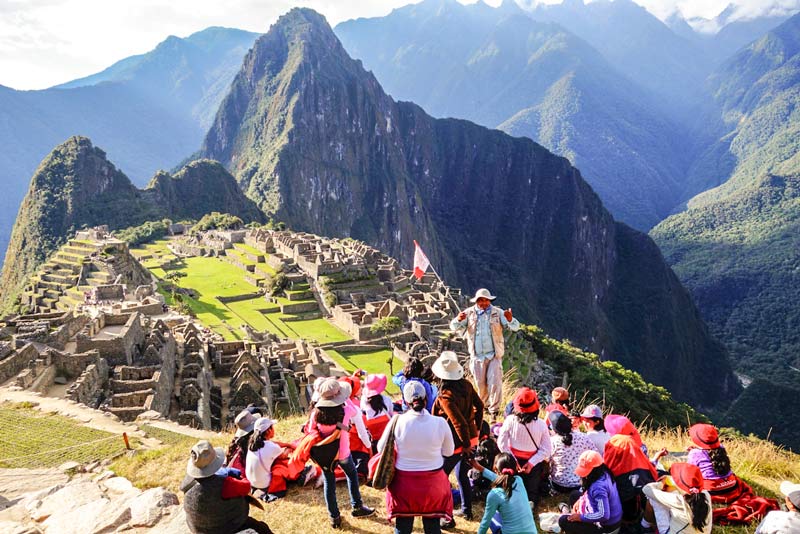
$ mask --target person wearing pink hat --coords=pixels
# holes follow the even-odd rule
[[[559,519],[558,523],[562,531],[566,534],[597,534],[610,533],[618,530],[622,522],[622,507],[616,485],[612,474],[609,469],[604,463],[603,458],[597,451],[587,450],[580,455],[578,464],[574,471],[581,481],[581,489],[572,492],[570,496],[570,506],[563,502],[559,507],[564,514]]]
[[[388,383],[388,377],[384,374],[369,374],[365,382],[365,387],[361,399],[361,409],[366,416],[367,421],[373,419],[383,414],[387,414],[390,418],[393,414],[393,404],[392,399],[384,393]]]

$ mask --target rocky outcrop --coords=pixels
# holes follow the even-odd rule
[[[413,239],[420,242],[440,274],[468,292],[489,285],[525,321],[538,323],[557,336],[566,337],[608,358],[620,358],[648,379],[671,389],[677,398],[697,404],[714,404],[732,397],[738,388],[723,348],[710,338],[688,295],[666,266],[651,239],[614,221],[574,166],[527,139],[516,138],[460,120],[434,120],[415,104],[392,101],[369,72],[348,56],[324,19],[312,10],[295,9],[280,19],[249,53],[204,142],[201,155],[221,161],[232,172],[246,193],[268,214],[298,230],[361,239],[408,264],[413,256]],[[714,368],[713,381],[702,370]]]

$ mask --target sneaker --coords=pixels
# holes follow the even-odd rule
[[[360,507],[353,509],[351,515],[355,518],[359,518],[371,516],[375,513],[375,510],[366,506],[362,505]]]
[[[444,519],[440,519],[440,528],[444,530],[452,530],[455,528],[456,524],[454,519],[452,519],[448,521]]]
[[[302,485],[305,486],[310,482],[317,476],[316,467],[310,465],[305,467],[298,480],[302,480]]]
[[[318,472],[317,477],[314,485],[315,489],[321,488],[323,486],[324,482],[324,477],[323,473],[321,469],[318,469],[317,474]]]
[[[339,516],[330,518],[331,527],[334,529],[340,529],[342,525],[342,519],[341,515]]]
[[[568,504],[563,502],[562,502],[558,504],[558,509],[561,514],[568,514],[572,511],[571,510]]]

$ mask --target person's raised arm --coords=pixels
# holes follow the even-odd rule
[[[465,326],[467,322],[467,315],[465,311],[461,311],[456,317],[452,319],[450,323],[450,327],[451,331],[456,331],[461,328]]]
[[[516,331],[520,329],[520,324],[518,320],[513,316],[512,309],[508,307],[501,315],[501,323],[512,331]]]

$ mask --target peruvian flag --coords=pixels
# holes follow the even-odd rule
[[[414,240],[415,249],[414,260],[414,275],[418,280],[422,278],[430,264],[429,260],[417,242]]]

